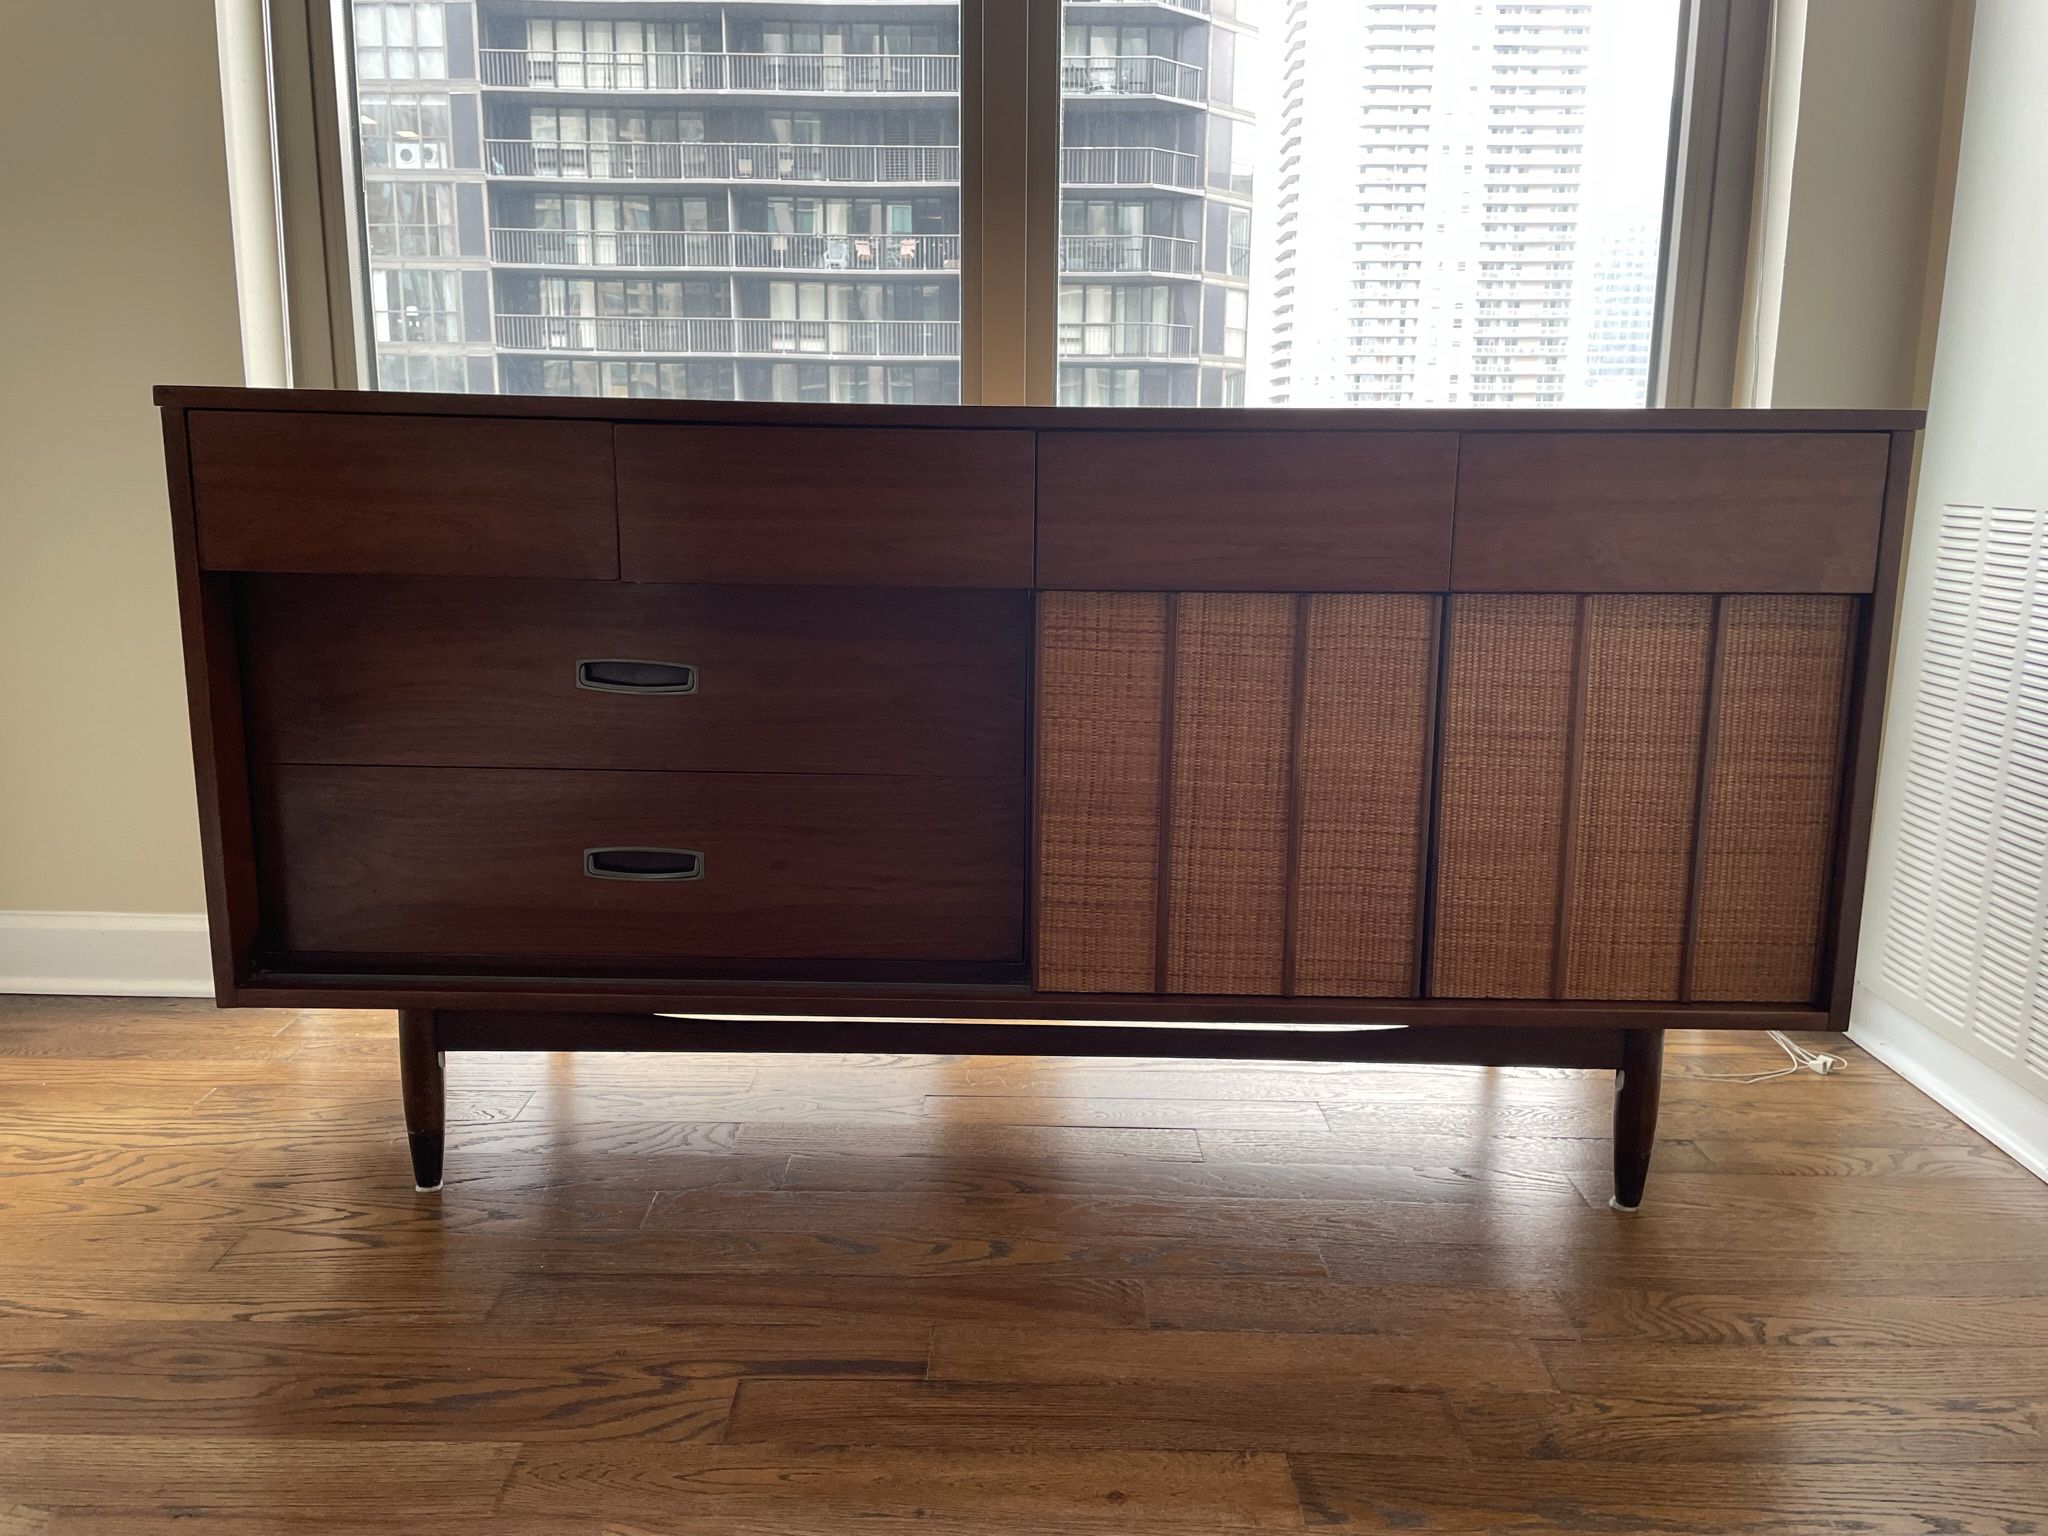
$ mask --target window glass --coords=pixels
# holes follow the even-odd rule
[[[587,0],[353,0],[356,100],[376,376],[381,386],[625,396],[950,402],[960,399],[959,12],[944,0],[694,0],[689,4],[594,4]]]
[[[1066,0],[1064,31],[1058,397],[1063,404],[1395,406],[1642,405],[1647,386],[1677,40],[1679,0],[1155,0],[1130,20],[1099,0]],[[1142,227],[1119,221],[1120,210],[1143,205]]]

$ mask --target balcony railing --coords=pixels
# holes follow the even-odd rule
[[[1154,322],[1061,322],[1058,327],[1058,356],[1086,358],[1102,357],[1150,360],[1167,360],[1193,357],[1193,333],[1192,325]]]
[[[1066,56],[1062,62],[1062,90],[1068,96],[1157,96],[1196,104],[1202,101],[1203,70],[1198,66],[1156,55],[1108,56]]]
[[[668,270],[708,269],[783,270],[836,273],[956,272],[960,261],[959,235],[830,235],[708,231],[575,230],[495,228],[491,232],[493,260],[504,264]]]
[[[1151,235],[1120,235],[1116,236],[1067,236],[1060,239],[1059,251],[1061,271],[1075,273],[1138,273],[1160,275],[1193,275],[1197,270],[1197,246],[1193,239]]]
[[[1211,10],[1211,0],[1077,0],[1077,3],[1102,4],[1147,4],[1197,15],[1209,15]]]
[[[496,344],[505,350],[553,352],[885,359],[956,358],[960,350],[960,324],[955,321],[843,321],[621,316],[557,316],[502,313],[496,316]]]
[[[1188,152],[1147,147],[1070,146],[1063,150],[1063,182],[1068,185],[1095,186],[1136,186],[1147,185],[1191,189],[1199,187],[1200,157]]]
[[[689,52],[609,52],[485,49],[481,51],[482,82],[487,86],[545,90],[617,92],[922,94],[955,94],[959,88],[959,57],[954,54],[916,55],[875,54],[855,55]]]
[[[494,175],[581,180],[636,180],[955,185],[960,180],[960,151],[954,146],[892,146],[650,142],[568,143],[496,139],[486,141],[487,162]]]

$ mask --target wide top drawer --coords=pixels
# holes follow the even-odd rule
[[[1861,593],[1874,585],[1889,449],[1889,438],[1877,433],[1560,433],[1534,432],[1465,434],[1459,474],[1454,588],[1463,591]]]
[[[1112,590],[1441,590],[1448,582],[1458,437],[1444,432],[1270,432],[1218,429],[1194,431],[1046,431],[1039,437],[1038,574],[1041,587]]]
[[[616,429],[621,573],[627,580],[741,584],[1029,588],[1032,584],[1033,438],[1030,432],[906,428],[627,426]]]
[[[194,411],[187,416],[200,564],[213,569],[290,573],[531,576],[609,579],[618,575],[610,429],[602,423],[395,415]]]

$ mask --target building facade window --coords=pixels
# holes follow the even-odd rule
[[[365,80],[440,80],[448,77],[448,56],[445,6],[441,0],[356,0],[352,16],[357,76]]]
[[[371,258],[430,258],[457,255],[455,188],[450,183],[371,180],[365,184],[365,232]]]
[[[382,343],[459,343],[462,338],[460,273],[441,269],[372,270],[370,283],[376,340]]]
[[[360,98],[362,164],[366,170],[444,170],[452,164],[450,99],[447,93],[399,93],[365,90]]]

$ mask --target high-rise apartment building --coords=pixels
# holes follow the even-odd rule
[[[1254,125],[1246,92],[1253,0],[1068,0],[1064,11],[1062,198],[1060,225],[1059,399],[1070,404],[1240,405],[1245,403],[1251,268]]]
[[[960,398],[960,56],[957,0],[356,0],[352,7],[370,297],[382,388],[911,403]],[[1244,399],[1250,251],[1250,119],[1235,97],[1239,0],[1071,0],[1065,14],[1059,332],[1061,399],[1110,402],[1229,403]]]
[[[1655,299],[1655,199],[1660,193],[1669,77],[1658,72],[1672,8],[1651,0],[1286,0],[1278,30],[1277,155],[1264,400],[1275,405],[1449,405],[1642,404]]]
[[[367,244],[380,385],[561,394],[938,403],[960,398],[959,39],[955,0],[832,3],[666,0],[356,0],[353,8]]]

